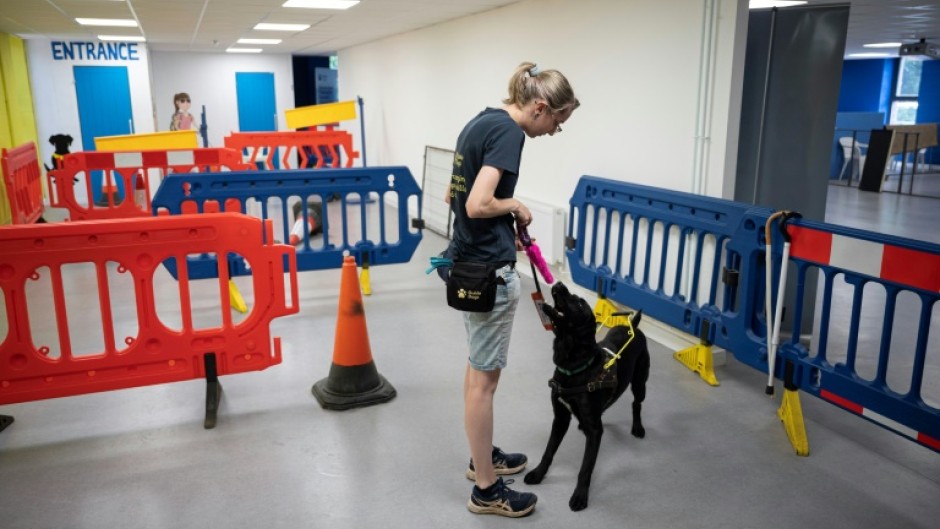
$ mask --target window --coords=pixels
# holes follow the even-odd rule
[[[917,100],[895,100],[891,106],[890,124],[915,124],[916,120],[918,104]]]
[[[916,98],[919,93],[920,84],[923,61],[920,59],[916,59],[908,57],[902,57],[900,63],[898,79],[896,90],[896,97],[911,97]]]
[[[891,105],[890,124],[916,124],[921,75],[923,63],[922,59],[907,57],[902,57],[900,61],[894,100]]]

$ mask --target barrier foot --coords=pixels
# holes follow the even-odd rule
[[[674,358],[694,372],[699,374],[702,379],[711,386],[718,386],[719,383],[714,373],[711,346],[702,344],[699,344],[674,353]]]
[[[207,385],[206,390],[206,410],[204,424],[204,429],[213,429],[216,425],[217,419],[217,415],[222,394],[222,388],[217,376],[216,363],[216,358],[214,353],[209,353],[204,356],[204,361]]]
[[[229,282],[229,288],[230,304],[233,309],[243,314],[248,312],[248,308],[234,280],[230,279]]]
[[[370,272],[368,266],[364,266],[360,274],[360,283],[362,287],[362,291],[364,295],[371,295],[372,291],[371,289]]]
[[[624,311],[606,298],[599,298],[594,309],[595,322],[609,328],[621,325],[628,325],[630,316],[624,315],[612,316],[616,313],[623,313]]]
[[[799,456],[809,456],[809,450],[808,439],[806,434],[798,390],[784,390],[784,394],[781,405],[777,411],[777,415],[783,423],[790,442]]]
[[[809,448],[798,390],[795,380],[794,372],[795,368],[792,361],[787,360],[784,366],[784,393],[781,404],[777,411],[777,415],[783,423],[788,437],[798,456],[809,456]]]
[[[2,431],[8,426],[14,422],[14,418],[11,416],[4,415],[0,415],[0,431]]]
[[[371,295],[372,291],[371,287],[370,272],[369,253],[365,251],[362,255],[362,265],[359,279],[361,290],[364,295]]]

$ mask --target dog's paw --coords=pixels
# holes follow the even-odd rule
[[[524,480],[525,483],[530,485],[539,484],[543,481],[546,471],[541,469],[537,467],[525,475]]]
[[[588,505],[588,493],[586,490],[582,492],[578,489],[576,489],[569,502],[569,506],[571,510],[577,512],[585,509]]]
[[[632,427],[631,432],[633,436],[641,439],[645,437],[645,429],[641,424],[637,424]]]

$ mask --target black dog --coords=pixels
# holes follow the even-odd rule
[[[645,396],[650,367],[650,359],[645,336],[638,328],[642,313],[637,313],[630,318],[631,326],[622,325],[611,328],[599,344],[595,339],[596,326],[594,312],[584,299],[568,291],[564,284],[557,282],[552,288],[553,306],[545,304],[543,309],[550,318],[554,328],[553,358],[556,368],[553,378],[549,381],[554,418],[547,447],[538,466],[526,475],[524,481],[529,484],[538,484],[543,480],[568,429],[572,414],[578,419],[579,427],[586,436],[586,446],[575,490],[569,502],[569,506],[574,512],[587,508],[590,483],[603,433],[602,414],[630,387],[634,396],[631,435],[642,439],[646,434],[641,419],[641,409]],[[608,370],[604,366],[617,352],[621,356]]]
[[[55,153],[51,156],[52,167],[45,166],[47,172],[52,170],[59,169],[61,164],[61,159],[70,152],[69,148],[73,141],[73,138],[67,134],[57,134],[50,136],[49,141],[55,148]]]

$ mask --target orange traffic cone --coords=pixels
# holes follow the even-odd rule
[[[306,221],[309,237],[322,232],[322,227],[321,223],[322,215],[322,203],[310,201],[307,204],[307,210]],[[301,202],[296,202],[293,207],[293,211],[295,222],[290,232],[289,240],[289,244],[295,246],[303,242],[304,236],[304,222]]]
[[[304,220],[300,218],[295,221],[295,223],[291,230],[289,238],[289,244],[293,246],[300,244],[303,240],[303,234]],[[312,216],[307,216],[307,225],[311,227],[312,230],[316,225]]]
[[[332,365],[328,377],[317,382],[312,389],[313,394],[323,408],[341,410],[386,402],[396,397],[396,390],[378,372],[372,359],[360,286],[357,276],[355,257],[345,256],[342,270],[339,303]]]
[[[110,208],[119,205],[122,201],[119,196],[117,187],[105,177],[102,183],[101,194],[98,200],[94,200],[94,204],[101,207]]]
[[[147,201],[147,195],[146,184],[142,174],[135,175],[134,196],[134,204],[140,209],[144,211],[149,212]]]

